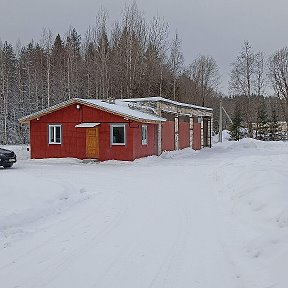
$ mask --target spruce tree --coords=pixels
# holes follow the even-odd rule
[[[233,140],[238,141],[244,137],[243,127],[242,122],[243,121],[242,117],[241,112],[238,106],[236,106],[233,118],[232,119],[232,123],[230,127],[230,132],[231,140]]]
[[[275,109],[273,109],[272,112],[271,119],[269,127],[269,140],[274,141],[279,140],[279,134],[278,136],[279,130],[279,128],[278,117]]]
[[[256,138],[260,140],[268,140],[268,132],[269,128],[268,121],[268,116],[265,105],[263,104],[262,104],[258,107],[257,116],[257,133]]]
[[[17,96],[18,96],[17,89],[17,61],[15,53],[13,48],[11,44],[5,41],[3,47],[0,52],[0,62],[1,66],[0,71],[0,108],[0,144],[11,144],[16,142],[17,136],[17,121],[18,117]]]

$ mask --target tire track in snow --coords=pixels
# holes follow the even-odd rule
[[[183,224],[183,219],[181,219],[181,228],[177,234],[178,235],[173,242],[173,243],[167,255],[159,268],[158,272],[156,273],[151,282],[149,286],[149,288],[160,287],[167,287],[168,283],[169,275],[171,271],[173,266],[175,265],[175,261],[178,256],[183,249],[184,249],[184,245],[186,238],[188,234],[188,231],[184,229],[185,227]],[[162,282],[162,285],[159,284]]]
[[[45,259],[42,263],[45,267],[41,268],[38,264],[37,267],[38,272],[36,276],[33,272],[33,276],[28,279],[25,277],[31,288],[45,287],[46,286],[57,278],[57,276],[69,267],[69,263],[83,253],[87,253],[90,247],[96,243],[101,242],[103,238],[115,228],[121,221],[126,212],[125,210],[121,210],[114,216],[114,220],[105,225],[101,230],[94,232],[93,226],[95,226],[95,217],[97,214],[94,210],[97,206],[94,205],[97,199],[91,199],[93,203],[89,203],[89,214],[85,213],[80,219],[75,217],[75,211],[69,211],[72,216],[67,217],[67,213],[64,214],[64,219],[60,216],[60,221],[57,217],[57,221],[45,228],[49,232],[60,224],[66,229],[60,233],[55,232],[53,236],[44,241],[41,238],[41,243],[35,247],[26,251],[12,260],[10,263],[2,266],[2,270],[7,270],[10,265],[12,270],[16,270],[16,266],[20,268],[23,262],[30,262],[29,259],[31,259],[31,264],[36,256],[36,259],[41,257],[37,256],[42,253]],[[79,230],[83,229],[83,223],[85,223],[85,231],[89,231],[83,236],[81,236],[79,241],[79,236],[75,236],[77,239],[76,244],[77,248],[71,249],[72,245],[70,246],[70,250],[68,256],[59,255],[61,249],[57,247],[59,261],[55,262],[54,259],[56,258],[54,254],[46,255],[46,251],[50,246],[50,250],[54,251],[56,246],[58,246],[59,239],[60,237],[64,242],[66,237],[69,241],[73,240],[74,235],[79,235]],[[39,281],[39,280],[43,274],[43,280]],[[84,208],[79,206],[78,209],[82,209]],[[51,265],[46,265],[51,261]],[[69,225],[64,226],[65,222]],[[102,201],[100,205],[104,205]],[[86,207],[86,202],[84,206]]]
[[[65,271],[69,269],[70,265],[77,259],[81,256],[88,254],[91,248],[96,246],[106,238],[114,229],[118,227],[123,220],[125,215],[127,214],[127,209],[121,211],[114,220],[107,225],[104,226],[102,230],[101,230],[96,233],[91,233],[85,234],[86,238],[87,239],[83,239],[82,243],[72,250],[70,250],[68,255],[64,257],[62,256],[59,262],[53,263],[52,262],[51,271],[49,275],[47,275],[47,270],[45,270],[45,275],[44,280],[41,281],[41,287],[46,287],[54,281]],[[90,220],[91,226],[94,224],[95,214],[91,213],[85,220]],[[39,278],[32,287],[39,288]],[[85,229],[88,230],[93,231],[92,227],[92,229]],[[79,242],[77,240],[77,245]]]

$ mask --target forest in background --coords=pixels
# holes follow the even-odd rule
[[[222,95],[218,88],[221,81],[217,63],[214,58],[208,55],[200,55],[190,64],[185,63],[181,48],[181,40],[178,33],[170,33],[168,23],[158,16],[148,21],[134,3],[123,9],[122,18],[108,27],[108,12],[102,9],[97,14],[95,24],[87,29],[85,35],[79,35],[75,28],[70,27],[65,35],[53,35],[49,29],[44,29],[40,40],[23,45],[19,42],[14,46],[6,41],[0,43],[0,144],[17,144],[29,142],[28,126],[20,126],[18,119],[29,114],[75,97],[97,99],[161,96],[177,101],[214,108],[214,131],[218,130],[219,100],[222,96],[224,106],[231,117],[240,111],[244,122],[249,127],[258,119],[259,113],[265,111],[267,120],[274,116],[281,120],[288,120],[287,106],[288,100],[288,49],[284,48],[276,52],[267,59],[262,52],[255,53],[249,43],[245,42],[237,59],[232,63],[229,87],[229,96]],[[269,84],[273,89],[273,96],[266,94],[265,89]]]

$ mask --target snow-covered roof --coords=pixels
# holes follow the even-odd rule
[[[122,115],[135,120],[141,120],[157,122],[158,121],[166,121],[166,119],[158,116],[140,111],[129,107],[127,102],[120,100],[116,100],[112,103],[107,102],[102,100],[94,99],[79,99],[81,100],[98,107],[113,113]]]
[[[116,115],[124,117],[135,121],[146,122],[163,122],[167,119],[155,115],[143,112],[130,108],[126,102],[121,100],[117,100],[109,102],[97,99],[85,99],[75,98],[70,100],[69,100],[48,108],[35,113],[31,114],[20,119],[19,120],[20,123],[26,123],[32,120],[40,117],[63,108],[72,104],[77,104],[75,103],[86,105],[98,109],[115,114]]]
[[[120,101],[129,102],[163,102],[171,104],[177,106],[190,108],[204,110],[209,111],[213,111],[213,109],[211,108],[200,106],[190,104],[179,102],[161,97],[160,96],[157,96],[153,97],[138,98],[124,99]]]

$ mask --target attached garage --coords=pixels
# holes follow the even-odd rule
[[[133,106],[150,111],[154,111],[158,116],[166,119],[166,121],[161,123],[159,135],[161,135],[161,145],[158,151],[169,151],[181,149],[188,147],[198,150],[205,147],[211,147],[211,143],[213,122],[213,109],[175,101],[161,97],[148,97],[146,98],[136,98],[124,100]]]

